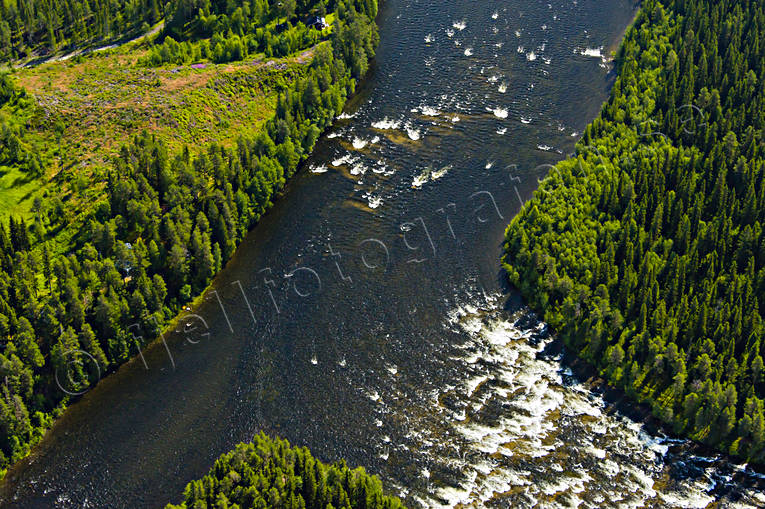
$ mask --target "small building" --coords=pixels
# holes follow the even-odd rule
[[[321,30],[328,28],[328,25],[325,17],[321,16],[311,16],[308,20],[306,24],[309,27]]]

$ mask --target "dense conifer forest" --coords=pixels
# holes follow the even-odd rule
[[[17,60],[36,55],[44,56],[58,50],[75,48],[79,46],[93,44],[132,35],[137,35],[141,30],[145,31],[162,18],[162,3],[157,0],[97,0],[93,1],[81,0],[55,0],[51,1],[29,0],[3,0],[0,4],[0,61]]]
[[[190,482],[184,492],[184,501],[179,505],[168,505],[166,509],[234,508],[268,508],[276,507],[304,509],[404,509],[399,499],[384,495],[379,479],[366,473],[363,468],[351,469],[342,461],[331,465],[327,465],[315,459],[306,448],[291,447],[286,440],[272,439],[261,433],[250,443],[237,445],[235,449],[218,458],[209,473],[201,479]]]
[[[144,61],[146,65],[157,65],[168,62],[181,63],[206,59],[216,62],[240,61],[250,54],[262,53],[267,57],[284,56],[314,45],[323,38],[335,13],[328,17],[326,3],[309,0],[277,2],[259,0],[251,3],[225,2],[212,3],[208,0],[201,2],[183,0],[175,3],[168,14],[168,21],[162,34],[162,44],[156,45]],[[336,15],[345,17],[344,4],[339,4]],[[375,9],[370,2],[364,9]],[[334,10],[335,6],[330,4],[329,9]]]
[[[137,134],[124,145],[105,172],[105,195],[86,208],[81,228],[71,229],[72,214],[65,203],[37,203],[27,219],[12,216],[0,222],[0,392],[0,470],[22,457],[72,398],[88,389],[106,373],[140,352],[210,281],[232,255],[238,243],[266,211],[314,145],[321,132],[330,125],[364,73],[378,43],[375,0],[297,1],[297,16],[313,12],[331,12],[334,25],[317,39],[303,40],[294,50],[312,43],[310,64],[302,66],[281,88],[273,115],[257,133],[241,137],[232,148],[215,143],[205,147],[187,146],[172,152],[165,141],[148,132]],[[61,32],[61,21],[51,21],[52,12],[68,9],[56,2],[11,16],[13,41],[46,44],[39,31],[51,26],[57,39],[83,37],[91,31]],[[172,5],[167,31],[204,25],[213,13],[228,12],[234,20],[239,9],[180,2]],[[38,162],[9,123],[1,132],[0,165],[31,167],[25,173],[33,172]],[[7,76],[0,78],[0,105],[19,106],[12,111],[26,111],[29,97]],[[90,14],[82,22],[96,32],[119,12],[147,11],[130,3],[113,10],[102,8],[110,14],[96,23]],[[273,10],[275,3],[261,1],[254,4]]]
[[[653,413],[689,437],[754,462],[765,462],[765,369],[765,324],[765,175],[763,130],[765,123],[765,4],[758,0],[647,0],[617,55],[619,75],[608,100],[577,146],[575,157],[558,164],[507,229],[503,264],[512,282],[576,352],[594,364],[609,381],[652,408]]]

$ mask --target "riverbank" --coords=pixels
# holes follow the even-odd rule
[[[736,466],[709,469],[703,461],[672,446],[664,457],[660,438],[641,433],[641,424],[606,410],[600,397],[572,379],[558,360],[538,357],[536,333],[513,323],[500,302],[486,304],[482,295],[498,293],[498,262],[503,232],[520,199],[530,196],[544,169],[532,170],[561,156],[538,148],[539,143],[571,153],[576,136],[600,110],[612,81],[600,58],[583,54],[585,48],[606,47],[629,21],[631,1],[537,4],[512,0],[506,8],[460,0],[454,3],[388,2],[381,14],[381,40],[374,69],[329,135],[320,139],[302,171],[242,244],[215,282],[227,316],[213,294],[194,311],[207,321],[210,336],[198,319],[190,345],[182,333],[166,337],[177,367],[174,371],[162,344],[145,353],[149,371],[140,362],[104,380],[66,413],[29,461],[10,472],[0,492],[0,500],[32,509],[55,506],[158,507],[180,495],[188,481],[204,477],[217,457],[261,431],[307,447],[325,463],[345,458],[350,465],[363,465],[411,507],[445,505],[453,500],[504,507],[557,504],[602,506],[612,499],[633,506],[698,506],[697,492],[722,504],[759,507],[749,482],[726,484]],[[447,173],[414,189],[410,184],[427,169],[451,165]],[[535,52],[536,60],[515,52],[518,45]],[[464,309],[467,314],[458,325],[451,320]],[[506,119],[492,113],[500,108],[508,111]]]
[[[150,129],[175,152],[196,135],[201,136],[223,121],[229,128],[217,131],[216,140],[230,147],[235,146],[235,137],[263,131],[266,119],[275,112],[277,89],[275,83],[301,73],[300,68],[311,62],[299,62],[301,55],[258,63],[246,62],[222,66],[210,65],[203,69],[161,70],[135,68],[134,55],[112,53],[74,63],[53,62],[12,73],[14,80],[23,84],[22,93],[34,101],[35,106],[10,103],[0,109],[0,117],[13,119],[18,115],[47,118],[43,124],[28,124],[22,139],[22,146],[43,147],[37,153],[47,170],[34,179],[22,170],[9,166],[0,175],[0,214],[31,222],[40,216],[39,201],[66,202],[66,217],[70,218],[68,224],[51,228],[43,240],[52,257],[64,256],[74,248],[96,206],[106,192],[105,170],[135,129]],[[15,462],[25,458],[56,420],[73,401],[68,396],[64,404],[52,410],[49,416],[39,416],[25,454],[15,456]],[[181,113],[179,108],[167,108],[172,103],[184,103],[184,114],[192,113],[195,130],[175,135],[170,125],[154,125],[156,118],[173,119]],[[181,311],[165,326],[156,341],[176,327],[183,313]],[[121,365],[98,368],[98,379],[120,370]],[[224,88],[244,79],[250,82],[247,88],[236,86],[236,97]],[[67,126],[62,136],[55,141],[52,125],[62,123]],[[192,307],[199,303],[209,286],[185,307]],[[144,102],[143,95],[154,86],[150,100]],[[208,107],[216,104],[218,113],[212,115]],[[139,361],[141,356],[136,353],[128,362]],[[129,126],[122,122],[126,117],[134,119]],[[51,291],[38,281],[41,292]],[[5,476],[6,469],[1,469],[0,479]],[[42,111],[28,115],[30,109]],[[141,84],[137,87],[129,85],[136,81]],[[159,84],[148,85],[155,78]]]
[[[720,200],[713,200],[705,189],[727,189],[731,201],[747,199],[742,189],[727,188],[724,178],[707,171],[710,163],[731,157],[750,162],[750,168],[763,168],[761,154],[751,146],[716,154],[714,148],[750,133],[759,120],[725,97],[726,92],[737,98],[741,93],[720,84],[717,76],[695,76],[695,88],[707,91],[694,98],[689,92],[680,98],[673,69],[718,46],[718,27],[709,39],[686,50],[681,29],[713,12],[722,17],[731,15],[721,6],[708,4],[690,14],[680,3],[667,7],[656,1],[645,3],[637,21],[625,38],[620,74],[599,118],[587,128],[577,148],[578,158],[565,161],[542,184],[535,198],[527,202],[507,229],[503,264],[511,280],[572,350],[597,366],[601,375],[635,399],[650,405],[651,413],[690,439],[760,466],[765,460],[765,436],[762,385],[758,379],[762,364],[760,310],[756,304],[741,306],[757,283],[761,262],[739,251],[701,241],[726,217],[730,224],[724,238],[746,236],[764,212],[750,201],[748,215],[720,210]],[[738,128],[718,122],[704,97],[711,89],[731,109],[726,118],[737,118]],[[714,260],[735,257],[748,271],[724,267]],[[747,52],[755,35],[740,40],[735,51]],[[679,121],[671,112],[690,110],[697,116]],[[714,310],[714,299],[733,299],[724,310]],[[761,181],[755,172],[744,177],[753,184]],[[751,100],[760,100],[761,92],[750,90]]]
[[[321,134],[339,113],[373,56],[377,40],[376,27],[365,11],[350,10],[335,25],[339,33],[366,30],[358,41],[366,46],[360,53],[348,39],[335,38],[334,31],[327,31],[343,56],[336,58],[327,42],[277,61],[219,65],[195,64],[177,80],[178,69],[166,71],[167,85],[155,73],[132,60],[138,74],[155,74],[155,84],[172,94],[200,81],[223,102],[231,123],[210,110],[210,95],[186,89],[175,109],[177,124],[205,130],[194,118],[197,104],[228,130],[236,122],[238,139],[195,137],[195,131],[174,125],[206,147],[201,151],[184,143],[179,150],[170,140],[173,132],[151,132],[145,127],[128,142],[104,120],[114,121],[129,134],[131,125],[123,125],[132,104],[156,116],[157,107],[143,108],[145,79],[125,79],[125,55],[93,54],[80,63],[52,63],[28,71],[24,77],[52,91],[52,110],[58,115],[69,85],[80,90],[68,96],[76,101],[88,96],[93,105],[71,108],[70,115],[85,114],[83,121],[71,127],[74,147],[92,155],[85,143],[95,143],[103,159],[79,161],[75,171],[60,170],[48,179],[64,197],[55,197],[61,208],[46,209],[37,198],[28,212],[35,218],[35,228],[28,232],[23,216],[10,222],[10,240],[1,232],[3,284],[13,276],[11,307],[21,300],[18,290],[29,287],[33,295],[9,322],[11,345],[4,353],[23,370],[18,376],[37,384],[34,393],[26,389],[13,401],[19,411],[4,416],[13,421],[4,448],[3,465],[24,458],[50,424],[49,414],[65,407],[126,361],[142,358],[147,338],[173,329],[182,318],[177,314],[197,295],[198,304],[213,277],[234,254],[236,246],[273,204]],[[13,122],[26,123],[15,133],[23,150],[32,153],[31,146],[50,145],[51,123],[56,126],[57,149],[23,160],[40,169],[55,155],[62,166],[65,124],[40,113],[45,93],[38,90],[33,99],[23,90],[5,80],[3,101]],[[94,125],[96,115],[103,121],[95,129],[123,143],[119,149],[79,130]],[[114,78],[111,88],[94,87],[105,98],[83,93],[83,82],[108,80]],[[42,282],[33,264],[37,256],[45,258]],[[241,123],[236,120],[240,102],[247,114]],[[376,2],[364,4],[374,18]],[[27,343],[33,335],[42,336],[37,345]],[[28,122],[39,117],[48,118],[43,125]],[[174,101],[153,94],[164,106]],[[111,61],[111,74],[98,65]],[[70,77],[72,68],[79,69],[80,77]],[[109,150],[120,155],[107,162]],[[51,76],[64,79],[53,87]],[[98,107],[113,115],[97,115]],[[35,316],[25,312],[40,307]],[[46,199],[48,189],[37,190]]]

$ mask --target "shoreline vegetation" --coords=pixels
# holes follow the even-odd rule
[[[255,436],[252,442],[239,444],[231,451],[220,456],[207,475],[201,479],[192,481],[185,487],[182,504],[168,504],[165,509],[189,509],[201,507],[227,508],[231,507],[254,508],[279,507],[301,509],[351,508],[356,509],[405,509],[399,498],[384,495],[380,479],[366,473],[363,468],[350,469],[343,460],[328,466],[312,457],[308,449],[291,447],[287,440],[271,439],[262,433]]]
[[[306,0],[279,2],[258,1],[242,6],[204,2],[199,10],[186,0],[170,2],[152,24],[165,20],[164,28],[150,41],[142,42],[137,58],[116,48],[0,75],[1,179],[10,174],[23,184],[43,189],[17,196],[12,186],[0,186],[0,210],[10,215],[0,223],[0,368],[5,376],[0,405],[0,476],[4,477],[8,467],[27,455],[72,400],[132,358],[176,324],[183,310],[201,297],[247,233],[269,209],[320,136],[330,126],[368,68],[379,39],[376,26],[377,0]],[[141,110],[147,81],[180,102],[181,109],[198,103],[201,113],[180,126],[193,131],[218,100],[226,109],[213,111],[208,125],[229,132],[242,105],[234,99],[242,94],[259,106],[263,120],[248,123],[242,136],[201,144],[184,142],[157,128],[155,117],[137,115],[134,123],[122,125],[96,108],[77,127],[113,121],[128,142],[99,155],[81,139],[70,144],[64,120],[51,115],[72,90],[93,74],[87,66],[99,59],[119,70],[96,76],[100,80],[117,79],[114,89],[140,86],[133,97],[106,97],[97,104],[116,104],[117,117]],[[25,33],[26,24],[12,24],[9,46],[3,46],[0,60],[17,59],[24,52],[62,39],[80,40],[61,26],[51,28],[55,36],[28,47],[38,33]],[[197,95],[170,93],[196,86],[200,80],[206,84]],[[40,97],[52,97],[56,104],[47,109],[39,104]],[[31,94],[17,83],[26,80],[37,86]],[[50,23],[43,6],[39,7],[40,24]],[[0,22],[0,43],[7,36]],[[64,162],[66,151],[78,156]],[[67,73],[80,72],[74,81]],[[113,78],[120,71],[128,78]]]
[[[590,363],[609,384],[650,408],[653,415],[683,437],[754,464],[765,464],[765,355],[763,315],[765,311],[765,140],[765,46],[765,6],[757,1],[646,0],[616,56],[618,75],[609,99],[577,145],[575,157],[559,163],[507,228],[502,264],[511,283],[558,334],[571,351]]]

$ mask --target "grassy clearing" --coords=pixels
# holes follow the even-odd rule
[[[30,94],[26,108],[7,105],[0,109],[0,118],[24,126],[24,142],[37,148],[44,164],[44,173],[38,177],[31,177],[18,168],[0,166],[0,218],[11,214],[32,220],[35,198],[65,203],[62,213],[68,214],[74,227],[78,216],[97,200],[104,186],[106,168],[112,158],[130,137],[146,130],[165,140],[172,153],[185,145],[203,147],[213,142],[232,147],[240,135],[255,131],[273,114],[277,95],[311,61],[312,49],[284,59],[265,60],[261,54],[242,62],[223,64],[170,65],[158,68],[139,67],[135,63],[146,52],[133,44],[121,48],[92,53],[84,57],[48,62],[35,67],[14,71],[14,79]],[[64,249],[72,232],[58,232],[56,242]]]

